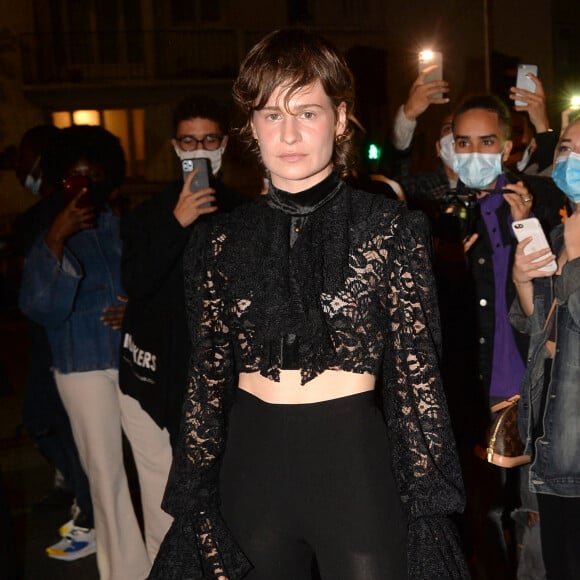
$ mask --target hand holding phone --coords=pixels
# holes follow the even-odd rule
[[[535,93],[536,91],[536,85],[534,81],[527,76],[530,73],[537,77],[538,75],[538,69],[537,65],[531,64],[520,64],[517,70],[516,87]],[[529,103],[519,100],[515,100],[515,106],[525,106]]]
[[[523,248],[524,256],[545,249],[551,249],[538,219],[533,217],[520,220],[517,220],[512,223],[512,228],[519,243],[530,237],[533,239]],[[538,269],[547,272],[555,272],[557,268],[556,260],[552,261]],[[533,260],[533,263],[543,260],[546,256]]]
[[[69,205],[71,201],[79,195],[79,193],[83,192],[81,196],[78,199],[76,204],[78,208],[84,208],[93,205],[91,197],[91,181],[89,177],[84,175],[71,175],[63,179],[63,196],[65,205]]]
[[[95,210],[90,193],[91,182],[89,177],[82,175],[74,175],[63,178],[62,183],[62,193],[65,206],[56,216],[49,229],[45,239],[48,246],[59,261],[62,259],[64,244],[69,237],[83,230],[94,228],[96,224],[95,217]]]
[[[427,67],[437,66],[424,75],[424,84],[433,81],[443,81],[443,60],[442,53],[440,52],[428,50],[424,50],[419,53],[418,62],[418,71],[420,75]],[[443,93],[436,93],[431,96],[436,99],[443,98]]]

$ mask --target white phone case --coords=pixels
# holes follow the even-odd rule
[[[436,65],[438,67],[427,74],[424,81],[426,83],[435,80],[443,80],[443,56],[441,52],[433,51],[424,51],[419,54],[418,67],[419,75],[427,66]],[[438,93],[433,95],[434,98],[442,98],[444,94]]]
[[[517,220],[512,223],[512,227],[517,240],[520,242],[528,237],[532,237],[532,241],[523,249],[525,255],[544,249],[549,249],[550,247],[546,237],[538,219],[533,217],[521,220]],[[548,272],[555,272],[557,268],[556,260],[553,260],[546,265],[539,269]],[[539,258],[533,262],[539,261],[544,258]]]
[[[518,87],[526,90],[535,93],[536,89],[536,85],[535,82],[528,78],[526,74],[531,73],[536,76],[538,75],[538,69],[537,65],[529,64],[519,64],[517,72],[516,87]],[[514,105],[521,106],[525,106],[529,103],[519,100],[516,100]]]

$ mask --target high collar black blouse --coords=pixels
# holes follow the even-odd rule
[[[303,387],[327,368],[375,375],[392,446],[394,472],[409,521],[408,549],[409,577],[415,579],[468,578],[456,532],[448,516],[463,509],[463,486],[438,368],[440,329],[425,217],[386,197],[353,190],[332,173],[319,190],[295,199],[276,190],[227,215],[222,215],[196,231],[185,256],[186,301],[193,344],[189,385],[185,400],[182,432],[162,505],[176,519],[161,548],[150,579],[218,578],[221,571],[230,580],[241,578],[250,567],[219,515],[218,472],[227,434],[227,418],[240,372],[257,372],[277,382],[285,358],[281,344],[288,335],[298,337],[296,356]],[[298,217],[302,219],[298,236],[290,235]],[[296,206],[310,195],[303,208]]]

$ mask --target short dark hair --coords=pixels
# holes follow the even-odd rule
[[[43,160],[43,175],[47,182],[55,186],[59,185],[68,167],[81,159],[85,159],[89,162],[102,166],[107,178],[115,188],[120,186],[125,176],[126,164],[124,152],[120,141],[117,137],[101,126],[74,125],[61,130],[47,148]]]
[[[502,130],[502,135],[505,140],[509,140],[511,136],[511,114],[509,108],[502,99],[495,95],[490,94],[470,96],[463,100],[453,114],[453,129],[455,132],[455,124],[458,117],[462,114],[470,110],[479,109],[495,113],[497,114],[499,123]]]
[[[173,135],[176,135],[179,124],[183,121],[195,118],[199,118],[208,119],[217,123],[223,134],[228,134],[230,126],[230,116],[228,108],[225,104],[211,97],[204,95],[193,95],[184,99],[177,104],[173,113]]]
[[[342,176],[350,174],[354,163],[354,149],[352,144],[353,126],[350,121],[354,108],[355,92],[353,76],[344,57],[329,41],[318,35],[299,28],[289,28],[271,32],[254,46],[245,57],[240,67],[240,71],[233,88],[233,97],[241,115],[240,125],[236,131],[243,143],[259,157],[259,149],[254,142],[251,122],[254,111],[263,108],[273,92],[280,86],[288,87],[286,98],[287,102],[296,92],[318,81],[331,101],[335,114],[339,105],[344,102],[346,106],[347,126],[344,134],[334,146],[333,163]]]

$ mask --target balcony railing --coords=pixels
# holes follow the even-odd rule
[[[168,81],[195,79],[232,79],[236,74],[241,60],[248,49],[268,31],[263,30],[243,31],[228,29],[200,29],[196,30],[167,30],[84,33],[72,33],[59,36],[26,34],[20,37],[20,44],[23,84],[28,85],[74,83],[84,84],[109,82]],[[355,45],[380,47],[383,40],[383,32],[359,31],[332,31],[326,35],[343,50]]]
[[[23,35],[20,42],[23,80],[25,84],[40,84],[69,82],[76,83],[156,79],[207,78],[232,77],[236,72],[241,58],[236,35],[234,30],[156,31],[142,32],[120,32],[74,33],[61,36]]]

